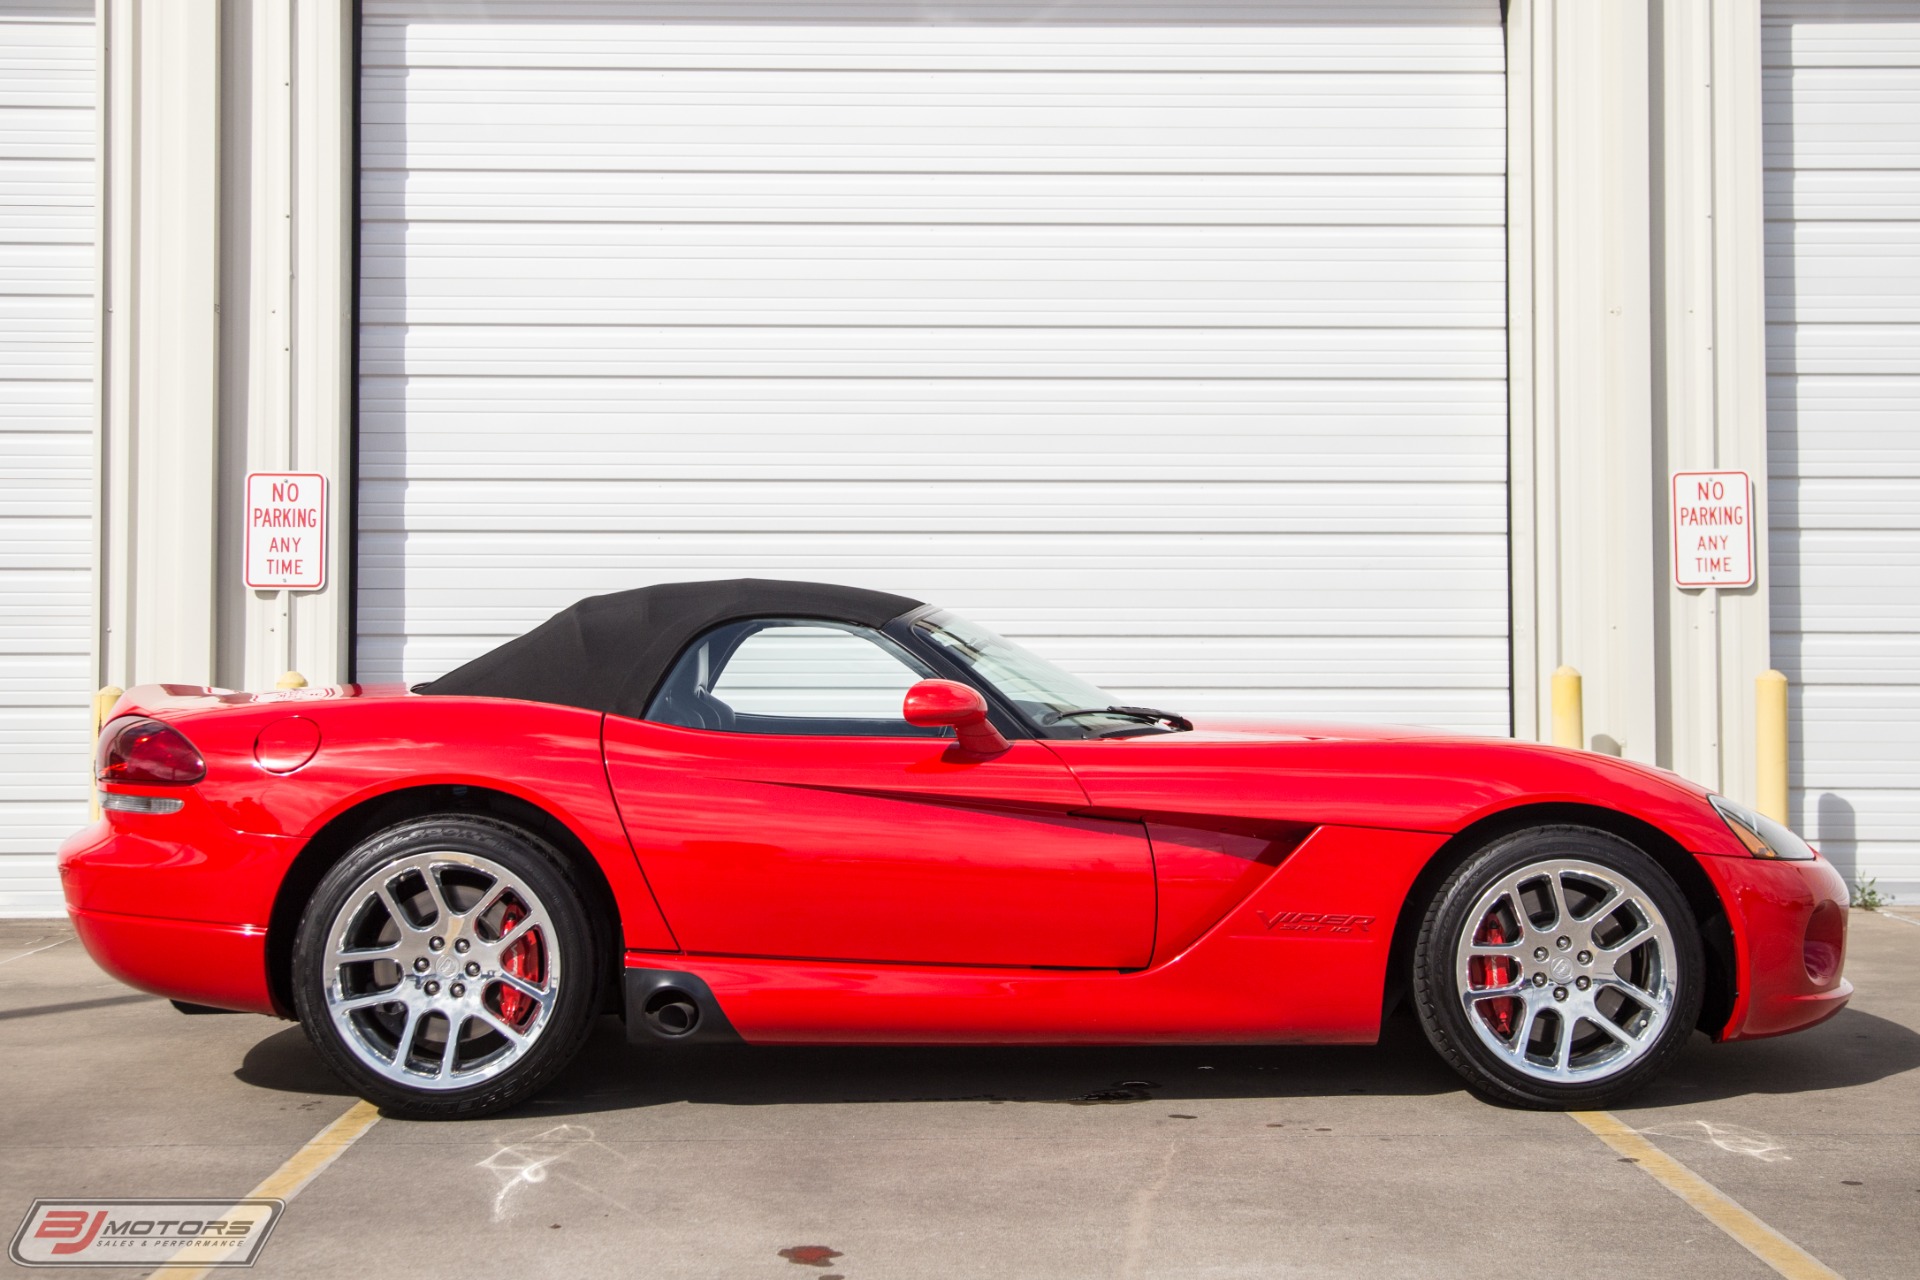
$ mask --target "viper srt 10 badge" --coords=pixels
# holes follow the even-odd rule
[[[1331,935],[1357,935],[1367,933],[1376,918],[1371,916],[1331,913],[1284,911],[1270,913],[1255,909],[1254,913],[1261,921],[1268,933],[1297,933]]]

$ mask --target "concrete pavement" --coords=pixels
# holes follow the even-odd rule
[[[297,1197],[266,1247],[257,1274],[396,1276],[957,1277],[1686,1275],[1690,1280],[1775,1274],[1703,1217],[1567,1116],[1499,1110],[1472,1099],[1401,1018],[1378,1047],[1343,1049],[706,1049],[670,1055],[626,1046],[611,1019],[555,1089],[510,1115],[446,1126],[381,1120]],[[354,1101],[319,1065],[298,1028],[251,1015],[188,1017],[105,978],[59,923],[0,921],[0,1224],[10,1236],[34,1196],[245,1195]],[[1616,1114],[1837,1272],[1852,1278],[1913,1276],[1920,1262],[1920,918],[1854,912],[1848,972],[1860,990],[1852,1007],[1821,1029],[1777,1040],[1715,1047],[1698,1037],[1671,1075]]]

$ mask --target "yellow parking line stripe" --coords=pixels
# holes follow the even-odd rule
[[[1637,1163],[1639,1168],[1788,1280],[1841,1280],[1840,1276],[1696,1173],[1668,1155],[1608,1111],[1567,1113],[1619,1154]]]
[[[275,1199],[290,1201],[379,1120],[379,1112],[373,1104],[361,1101],[356,1103],[291,1157],[275,1172],[253,1189],[244,1199]],[[157,1280],[203,1280],[211,1274],[211,1268],[190,1261],[195,1246],[187,1245],[173,1259],[150,1274]]]

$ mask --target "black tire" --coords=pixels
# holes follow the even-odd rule
[[[1704,992],[1705,960],[1698,925],[1682,892],[1657,861],[1627,841],[1596,829],[1567,825],[1534,828],[1501,838],[1467,858],[1441,885],[1424,913],[1414,953],[1411,986],[1421,1024],[1435,1050],[1486,1101],[1546,1111],[1613,1107],[1666,1070],[1695,1029]],[[1614,898],[1621,906],[1600,909],[1602,880],[1582,878],[1581,864],[1621,878],[1638,895]],[[1501,964],[1503,968],[1472,970],[1471,990],[1517,990],[1517,996],[1467,1002],[1463,994],[1462,966]],[[1468,931],[1491,949],[1512,947],[1514,959],[1477,960],[1463,952]],[[1643,985],[1662,999],[1621,998],[1616,980]],[[1625,1038],[1601,1031],[1598,1016],[1627,1032]],[[1615,940],[1624,950],[1616,962],[1603,947]],[[1612,1008],[1581,1018],[1601,1000]],[[1556,900],[1565,902],[1564,917],[1551,916]],[[1641,922],[1648,930],[1645,942],[1634,942]],[[1631,1034],[1642,1023],[1644,1040]]]
[[[473,815],[447,814],[406,821],[367,837],[329,870],[316,889],[301,918],[293,947],[293,996],[296,1013],[322,1061],[359,1095],[397,1117],[425,1120],[467,1119],[506,1109],[542,1089],[577,1055],[593,1026],[607,978],[607,930],[595,919],[563,859],[547,841],[508,823]],[[391,1060],[380,1070],[378,1052],[367,1043],[381,1028],[357,1019],[385,1018],[388,1029],[407,1016],[398,1003],[342,1017],[351,1029],[343,1030],[329,1001],[329,955],[335,928],[380,928],[387,934],[403,933],[384,908],[365,906],[367,884],[388,869],[405,876],[404,866],[427,855],[470,856],[474,866],[502,869],[532,896],[544,917],[529,945],[537,946],[551,986],[551,1003],[520,998],[521,1008],[532,1011],[525,1043],[514,1042],[474,1017],[458,1024],[485,1049],[490,1034],[500,1042],[490,1076],[460,1086],[457,1047],[448,1051],[448,1064],[436,1064],[436,1087],[393,1078],[412,1061],[409,1035],[396,1036],[398,1069]],[[459,959],[478,962],[488,944],[478,899],[464,918],[455,907],[452,926],[470,929]],[[404,941],[420,953],[412,964],[436,963],[453,955],[443,940],[430,954],[425,949],[439,933],[424,912]],[[394,966],[415,1002],[424,1002],[423,990],[439,973],[429,968],[416,983],[409,967]],[[470,979],[476,1001],[490,1001],[488,1012],[500,1013],[504,987]],[[455,1019],[422,1016],[421,1024],[440,1028],[442,1046]],[[453,993],[465,970],[451,973],[438,990]],[[491,890],[442,886],[444,896],[466,891],[486,896]],[[343,925],[343,911],[365,912],[353,917],[373,924]],[[422,880],[420,902],[432,906]]]

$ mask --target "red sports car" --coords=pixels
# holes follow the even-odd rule
[[[100,735],[97,769],[105,817],[64,845],[59,864],[74,925],[96,961],[124,981],[184,1003],[299,1018],[323,1059],[365,1097],[408,1117],[461,1117],[507,1107],[542,1087],[575,1055],[598,1014],[622,1012],[631,1039],[662,1043],[1371,1043],[1394,1002],[1410,997],[1433,1045],[1483,1097],[1527,1107],[1605,1107],[1660,1073],[1696,1028],[1724,1041],[1813,1026],[1843,1007],[1847,888],[1832,867],[1781,825],[1663,771],[1597,754],[1407,729],[1192,723],[1175,713],[1126,705],[964,618],[898,595],[804,583],[748,580],[659,586],[592,598],[438,680],[411,690],[347,687],[258,694],[158,684],[129,691]]]

